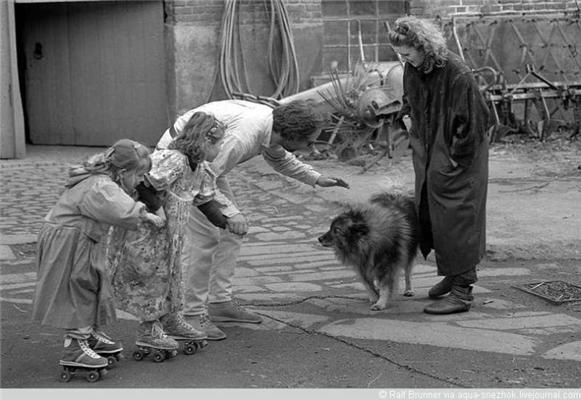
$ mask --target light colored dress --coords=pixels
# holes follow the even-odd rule
[[[32,313],[32,319],[47,325],[68,329],[77,329],[92,326],[100,327],[115,321],[115,309],[109,279],[106,273],[104,251],[102,241],[111,225],[116,225],[125,230],[136,229],[146,210],[144,204],[133,199],[106,175],[91,175],[80,169],[81,173],[71,177],[67,183],[67,188],[46,217],[45,222],[38,235],[37,261],[39,269]]]
[[[150,224],[142,226],[135,232],[115,228],[111,232],[107,247],[108,266],[114,290],[117,307],[145,321],[153,321],[170,312],[180,311],[183,307],[183,286],[181,256],[184,231],[192,204],[199,205],[212,199],[215,191],[215,179],[205,162],[200,163],[195,171],[191,170],[186,156],[176,150],[157,150],[152,155],[152,168],[149,174],[151,182],[156,190],[166,190],[163,206],[167,219],[166,226],[158,228]]]

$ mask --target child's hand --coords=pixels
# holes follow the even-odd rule
[[[167,218],[163,207],[161,207],[155,212],[155,216],[156,215],[162,219],[164,225],[166,224]]]
[[[337,186],[347,188],[349,188],[349,184],[345,181],[343,179],[339,178],[320,176],[316,183],[318,185],[322,187],[328,187]]]
[[[241,235],[245,235],[248,231],[248,224],[245,217],[240,213],[228,218],[226,223],[229,231],[235,234]]]
[[[145,220],[150,223],[159,228],[163,227],[165,224],[165,219],[157,215],[150,213],[146,213],[145,216]]]

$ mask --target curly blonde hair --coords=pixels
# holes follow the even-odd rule
[[[430,21],[412,16],[406,16],[396,20],[394,29],[389,32],[388,39],[391,45],[396,46],[406,46],[414,48],[423,52],[425,56],[424,61],[419,68],[425,73],[431,72],[434,67],[443,67],[446,63],[448,51],[446,45],[446,41],[440,28]]]
[[[170,149],[176,149],[187,156],[191,167],[193,170],[201,161],[205,160],[207,143],[215,138],[218,130],[224,131],[227,128],[217,120],[213,115],[198,111],[193,114],[187,123],[182,132],[175,137],[168,147]]]

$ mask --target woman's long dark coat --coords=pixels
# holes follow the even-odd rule
[[[488,171],[488,141],[487,134],[489,111],[470,70],[457,56],[449,52],[449,57],[444,67],[434,67],[432,71],[426,74],[407,63],[404,72],[404,104],[401,115],[409,113],[412,123],[410,135],[410,144],[413,150],[413,162],[415,173],[415,196],[420,218],[420,248],[425,258],[433,248],[435,251],[439,275],[451,276],[469,271],[477,265],[485,253],[486,209]]]

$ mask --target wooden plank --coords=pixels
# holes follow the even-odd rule
[[[26,103],[30,140],[36,144],[55,144],[70,143],[75,139],[71,121],[71,110],[70,83],[66,15],[66,7],[51,7],[47,5],[38,5],[30,9],[25,27],[24,50],[26,61]]]

